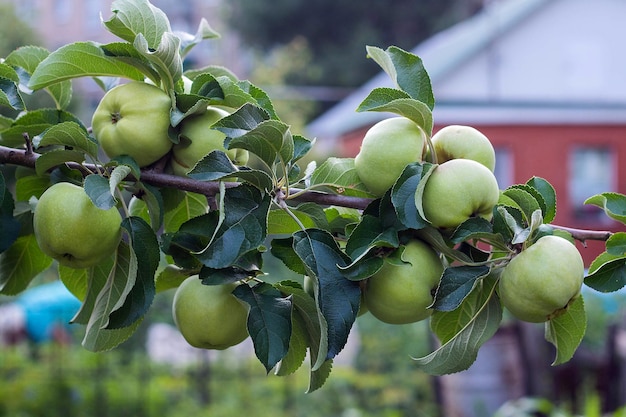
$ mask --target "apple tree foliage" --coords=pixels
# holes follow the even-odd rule
[[[0,118],[0,164],[17,166],[15,179],[0,175],[0,293],[10,295],[23,291],[35,276],[53,265],[53,260],[42,253],[33,235],[32,216],[37,199],[53,182],[68,181],[81,184],[95,205],[105,210],[117,205],[124,214],[122,240],[113,257],[84,271],[58,266],[59,277],[83,302],[72,322],[86,326],[82,346],[93,351],[108,351],[128,339],[140,324],[157,292],[177,287],[186,277],[198,274],[206,285],[243,281],[234,294],[249,306],[248,328],[258,358],[267,370],[284,376],[300,369],[309,352],[310,392],[322,386],[331,371],[333,358],[342,351],[359,312],[361,283],[381,268],[384,256],[409,238],[421,238],[440,253],[446,264],[433,304],[430,326],[440,345],[425,357],[413,358],[416,366],[435,376],[465,370],[473,363],[482,344],[495,334],[501,323],[504,311],[496,289],[500,272],[521,246],[549,233],[575,239],[570,229],[553,225],[556,209],[556,192],[547,181],[536,176],[502,191],[491,221],[472,217],[450,233],[433,228],[423,216],[421,194],[435,163],[431,161],[408,164],[392,188],[379,198],[372,198],[355,173],[353,158],[330,157],[324,162],[301,169],[297,162],[311,150],[314,141],[295,133],[277,116],[269,96],[261,89],[218,65],[183,72],[183,59],[196,44],[219,36],[202,19],[195,34],[172,32],[167,16],[147,1],[116,0],[104,27],[121,40],[113,43],[75,42],[51,52],[39,47],[24,46],[10,53],[0,64],[0,105],[21,111],[16,118]],[[211,104],[229,107],[233,112],[213,126],[227,135],[227,149],[243,148],[255,157],[250,167],[235,167],[222,151],[210,152],[184,179],[164,172],[162,163],[141,170],[131,157],[104,158],[87,124],[66,110],[72,97],[72,79],[89,76],[105,90],[120,80],[148,81],[167,91],[172,100],[170,121],[173,143],[181,121]],[[435,101],[428,74],[419,57],[393,46],[386,49],[367,47],[367,53],[392,79],[396,88],[375,88],[355,110],[395,113],[413,120],[430,139]],[[626,285],[626,232],[606,234],[606,251],[592,263],[584,283],[600,292],[613,292]],[[570,360],[585,333],[586,317],[581,296],[565,313],[546,322],[546,339],[556,347],[555,365]],[[284,281],[272,284],[264,281],[263,256],[275,256],[296,273],[313,278],[313,295],[303,289],[302,282]],[[601,207],[609,217],[626,224],[626,195],[605,193],[591,197],[586,203]],[[54,100],[56,108],[26,109],[23,97],[34,90],[45,90]],[[130,194],[141,198],[145,205],[127,205]],[[183,76],[193,80],[190,90],[183,90]]]

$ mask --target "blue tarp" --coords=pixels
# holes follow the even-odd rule
[[[67,290],[61,281],[55,281],[28,289],[18,296],[15,302],[24,309],[26,322],[26,331],[30,339],[37,343],[48,341],[52,339],[55,326],[68,326],[71,319],[78,311],[81,304],[79,300]]]

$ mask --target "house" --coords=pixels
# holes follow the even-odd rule
[[[490,138],[497,152],[496,174],[501,188],[517,183],[523,183],[533,176],[544,177],[555,187],[557,194],[557,216],[553,224],[595,230],[625,230],[624,226],[607,218],[601,210],[582,204],[587,197],[605,191],[626,193],[626,59],[624,52],[626,3],[620,0],[495,0],[487,3],[480,13],[420,43],[412,52],[421,57],[430,76],[436,101],[434,112],[435,130],[450,124],[465,124],[475,126]],[[316,137],[320,145],[335,146],[335,153],[353,157],[358,151],[364,132],[375,122],[390,115],[376,112],[358,113],[354,110],[374,87],[392,87],[389,77],[382,72],[344,100],[310,123],[307,134]],[[590,241],[587,248],[581,249],[587,265],[604,249],[604,243]]]

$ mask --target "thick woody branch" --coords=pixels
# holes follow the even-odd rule
[[[193,192],[212,197],[219,192],[219,184],[215,182],[205,182],[147,169],[141,172],[141,181],[157,187],[173,188],[185,191]],[[337,194],[310,191],[292,190],[298,194],[292,197],[291,201],[304,202],[312,202],[324,205],[333,205],[343,207],[359,209],[365,209],[372,200],[367,198],[354,197]],[[25,150],[0,146],[0,164],[6,164],[23,166],[35,168],[35,161],[39,155]],[[578,229],[555,225],[551,226],[571,233],[574,238],[582,242],[589,240],[606,241],[613,233],[609,231],[602,231]],[[85,168],[96,168],[89,165],[82,165],[75,163],[67,163],[69,167],[78,169],[85,172]],[[225,183],[226,187],[233,187],[239,184],[234,183]],[[289,198],[288,195],[282,198]]]

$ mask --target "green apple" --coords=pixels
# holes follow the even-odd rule
[[[493,172],[495,168],[496,159],[495,155],[495,151],[489,139],[480,131],[470,126],[460,125],[449,125],[436,132],[431,139],[437,158],[437,162],[440,164],[453,159],[461,158],[474,160],[484,165]]]
[[[500,276],[499,293],[503,304],[513,315],[521,320],[529,322],[544,322],[562,313],[568,306],[580,293],[584,277],[584,265],[583,260],[575,245],[564,238],[552,235],[547,235],[540,238],[533,244],[515,256],[504,268]]]
[[[204,285],[198,276],[194,275],[184,280],[177,289],[174,295],[172,310],[174,322],[185,339],[190,345],[198,348],[222,350],[240,343],[248,337],[247,324],[248,306],[233,295],[232,291],[237,287],[237,283],[218,285]]]
[[[423,320],[431,315],[432,310],[428,308],[433,303],[433,295],[439,283],[444,268],[439,255],[429,245],[419,240],[413,240],[399,248],[395,254],[401,257],[396,260],[393,254],[391,259],[385,259],[384,265],[378,272],[368,279],[365,288],[365,302],[371,314],[381,321],[392,324],[405,324]]]
[[[212,129],[213,124],[222,118],[229,115],[227,111],[217,107],[209,106],[206,111],[199,115],[191,116],[182,121],[179,135],[180,143],[173,146],[173,152],[171,164],[173,171],[176,175],[185,176],[197,163],[200,160],[209,153],[215,150],[219,150],[226,153],[230,160],[236,165],[244,165],[248,162],[249,154],[247,150],[237,148],[228,150],[224,146],[225,134],[216,129]]]
[[[56,260],[62,265],[78,269],[91,267],[111,256],[118,246],[121,236],[121,230],[120,225],[122,220],[119,211],[114,207],[105,211],[94,205],[82,187],[65,182],[53,184],[41,196],[34,211],[33,224],[35,237],[42,252]]]
[[[355,158],[355,169],[359,178],[372,194],[376,196],[382,196],[395,182],[409,163],[422,161],[425,145],[424,133],[419,126],[409,119],[404,117],[395,117],[379,121],[367,131],[363,138],[360,149]]]
[[[493,209],[499,199],[499,189],[497,181],[493,173],[483,165],[473,160],[460,158],[448,161],[436,166],[427,180],[422,197],[422,205],[425,218],[435,227],[446,229],[454,228],[472,217],[482,217],[488,220],[492,219]]]
[[[167,154],[170,150],[173,144],[168,135],[172,102],[168,94],[156,86],[143,82],[136,81],[116,86],[106,93],[95,110],[92,120],[93,133],[107,156],[111,158],[123,155],[130,155],[142,167],[152,164]]]

